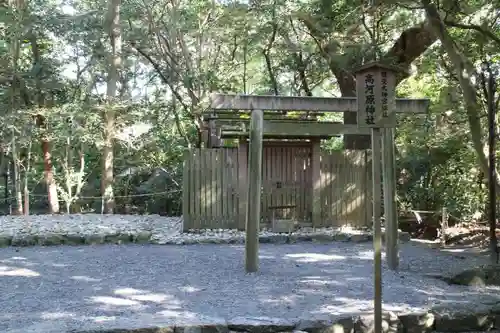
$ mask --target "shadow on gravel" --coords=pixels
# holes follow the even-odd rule
[[[369,245],[335,244],[262,245],[260,251],[260,271],[256,274],[245,274],[243,267],[244,247],[223,245],[163,246],[103,246],[0,249],[0,282],[2,286],[0,297],[0,332],[34,332],[41,327],[63,327],[67,329],[143,325],[157,322],[182,324],[208,322],[244,316],[256,316],[290,318],[310,318],[360,313],[372,310],[373,291],[372,253]],[[424,275],[454,262],[463,268],[464,262],[453,257],[431,252],[424,256],[410,248],[402,248],[401,272],[384,271],[384,308],[389,311],[403,311],[428,307],[433,304],[447,305],[468,304],[478,299],[500,302],[498,290],[491,296],[491,290],[452,286]]]

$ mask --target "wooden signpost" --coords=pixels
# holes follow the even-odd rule
[[[395,170],[393,129],[396,125],[396,120],[394,116],[396,108],[395,90],[396,86],[396,75],[402,69],[377,63],[371,63],[359,68],[356,72],[358,113],[358,127],[371,129],[373,198],[373,236],[374,258],[374,331],[378,333],[382,332],[382,239],[381,235],[382,195],[382,178],[384,182],[384,201],[386,221],[386,251],[388,266],[395,270],[398,266],[398,236],[397,209],[395,199]],[[380,147],[383,146],[383,155]]]

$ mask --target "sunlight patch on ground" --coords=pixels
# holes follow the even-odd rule
[[[115,316],[84,316],[78,315],[74,313],[68,312],[43,312],[40,316],[41,319],[48,320],[56,320],[71,319],[79,321],[92,321],[97,323],[101,323],[113,321],[116,321],[117,317]]]
[[[462,248],[446,249],[446,248],[441,250],[444,252],[457,253],[461,253],[466,252],[467,249],[466,248]]]
[[[344,283],[339,281],[333,280],[331,278],[323,277],[309,276],[299,281],[300,283],[311,286],[337,286],[344,285]]]
[[[274,259],[274,256],[264,255],[259,255],[259,259]]]
[[[341,297],[334,299],[337,304],[333,305],[324,305],[318,308],[315,312],[318,314],[333,314],[356,313],[360,311],[365,311],[370,310],[373,306],[373,301],[369,300],[361,300]]]
[[[128,296],[128,298],[136,301],[141,301],[145,302],[145,301],[157,303],[162,303],[170,299],[171,299],[171,297],[165,294],[146,294],[142,295],[132,295]]]
[[[356,257],[357,258],[363,260],[373,260],[374,254],[375,253],[371,250],[367,250],[369,251],[360,251]]]
[[[303,298],[302,296],[298,295],[283,295],[283,296],[270,299],[270,298],[260,300],[264,303],[271,304],[275,304],[279,306],[288,305],[294,305],[297,301],[298,299]]]
[[[101,280],[102,279],[97,279],[85,276],[71,276],[70,278],[74,280],[88,282],[100,282]]]
[[[301,262],[313,262],[328,261],[343,260],[347,258],[344,256],[335,255],[331,255],[316,253],[298,253],[296,254],[288,254],[284,256],[284,258],[288,258],[297,259],[294,261]]]
[[[52,320],[54,320],[66,318],[74,318],[76,315],[74,313],[66,312],[43,312],[40,317],[43,319]]]
[[[37,272],[25,268],[21,268],[6,266],[0,266],[0,277],[3,276],[9,276],[14,277],[12,276],[25,277],[37,277],[41,275]]]
[[[120,306],[129,306],[142,305],[137,301],[120,298],[111,297],[105,296],[97,296],[89,298],[94,302],[99,303],[107,305]]]
[[[349,298],[341,297],[335,300],[336,304],[334,305],[325,305],[321,307],[314,312],[316,314],[327,314],[340,315],[348,313],[354,313],[367,311],[369,312],[373,311],[373,300],[364,300]],[[407,304],[403,303],[383,303],[383,311],[399,312],[411,310],[420,310],[420,307],[412,307]]]
[[[93,317],[94,322],[98,323],[102,323],[106,322],[115,321],[117,317],[113,316],[99,316],[97,317]]]
[[[188,293],[192,293],[202,291],[202,289],[191,286],[183,286],[178,288],[180,289],[178,290]]]
[[[161,304],[165,302],[170,302],[179,303],[173,296],[162,293],[152,293],[148,291],[138,289],[130,288],[119,288],[114,291],[114,294],[121,296],[125,298],[133,301],[144,302],[151,302]]]
[[[3,263],[9,265],[9,264],[14,265],[21,265],[30,267],[31,266],[35,266],[40,264],[36,263],[35,263],[31,261],[28,261],[28,259],[23,257],[11,257],[11,258],[0,260],[0,263]]]
[[[346,277],[345,280],[346,282],[350,282],[361,283],[361,281],[365,282],[367,278],[365,277]]]

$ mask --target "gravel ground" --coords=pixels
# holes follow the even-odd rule
[[[182,217],[165,217],[157,215],[120,215],[82,214],[60,215],[50,215],[45,215],[15,216],[10,215],[4,216],[0,216],[0,235],[19,237],[30,235],[37,235],[37,236],[50,234],[65,235],[79,235],[84,237],[88,236],[97,235],[130,234],[134,235],[143,232],[148,232],[150,237],[157,242],[164,242],[169,239],[178,237],[182,232]]]
[[[73,215],[42,215],[20,216],[0,216],[0,247],[10,246],[51,245],[65,244],[70,245],[116,243],[136,243],[169,244],[173,245],[207,243],[243,243],[245,235],[243,231],[223,229],[215,229],[184,233],[182,229],[182,217],[167,217],[155,215],[111,215],[89,214],[75,214]],[[319,240],[328,241],[337,240],[368,241],[370,234],[367,230],[363,231],[350,228],[302,228],[291,236],[296,240],[300,239],[304,240],[313,236]],[[264,229],[260,234],[268,242],[282,242],[284,235],[275,233]]]
[[[103,245],[97,246],[5,248],[0,249],[0,333],[39,333],[66,332],[72,329],[129,328],[158,324],[215,323],[222,320],[245,321],[244,317],[265,317],[295,319],[336,316],[372,310],[372,259],[371,244],[336,243],[327,244],[304,243],[289,245],[262,244],[260,250],[261,268],[258,274],[245,274],[243,268],[244,247],[240,245],[203,245],[181,246],[132,245]],[[480,290],[448,285],[441,281],[423,276],[428,273],[448,274],[479,263],[483,258],[459,256],[411,244],[403,244],[401,269],[399,273],[384,270],[384,309],[392,311],[418,310],[437,305],[477,308],[500,301],[500,290],[492,288]]]

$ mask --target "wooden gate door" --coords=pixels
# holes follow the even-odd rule
[[[274,210],[275,218],[293,218],[301,222],[306,222],[310,221],[311,213],[311,204],[309,199],[311,194],[311,175],[310,160],[311,148],[308,143],[302,144],[293,143],[287,144],[282,142],[278,143],[265,142],[263,149],[263,158],[262,183],[263,187],[261,211],[264,223],[270,223]],[[277,208],[284,206],[288,208]]]

